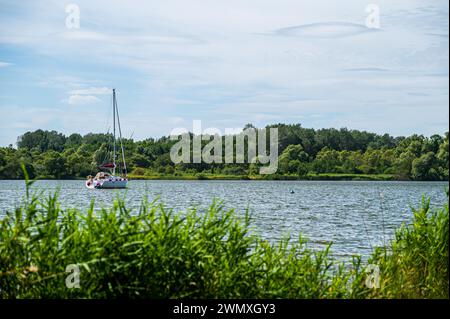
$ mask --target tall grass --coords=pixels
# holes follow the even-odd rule
[[[396,233],[395,238],[391,245],[389,252],[378,249],[373,255],[370,262],[381,266],[382,277],[380,290],[378,294],[388,298],[449,298],[449,214],[448,201],[442,209],[434,210],[430,209],[430,200],[423,198],[421,207],[417,209],[412,208],[414,218],[412,223],[407,226],[403,225]]]
[[[192,209],[181,214],[168,210],[161,204],[144,200],[139,210],[133,211],[127,208],[123,199],[118,198],[109,209],[94,210],[94,203],[83,210],[61,208],[57,193],[46,196],[30,193],[31,182],[27,182],[27,196],[20,207],[9,213],[0,221],[0,298],[7,298],[276,298],[448,298],[448,203],[441,209],[432,211],[427,200],[414,214],[413,224],[400,228],[390,247],[376,251],[370,261],[380,267],[380,289],[367,288],[365,266],[357,256],[347,265],[338,263],[330,257],[329,248],[316,252],[309,250],[304,239],[293,241],[287,239],[275,244],[267,242],[249,232],[250,216],[237,217],[232,210],[226,210],[218,203],[213,203],[205,213]],[[67,289],[65,282],[67,275],[66,266],[76,264],[80,270],[80,288]]]

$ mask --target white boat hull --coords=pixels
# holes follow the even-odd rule
[[[128,180],[123,178],[117,177],[112,177],[114,178],[106,179],[94,179],[86,181],[86,187],[92,189],[109,189],[126,188]]]

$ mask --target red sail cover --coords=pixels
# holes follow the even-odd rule
[[[101,165],[100,168],[115,168],[115,164],[111,163],[108,163]]]

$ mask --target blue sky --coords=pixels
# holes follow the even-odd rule
[[[106,131],[110,122],[110,89],[116,86],[124,136],[139,139],[167,135],[176,127],[192,128],[192,120],[202,120],[203,127],[234,128],[250,123],[259,126],[275,123],[300,123],[305,127],[345,127],[398,135],[443,133],[448,130],[449,117],[448,108],[449,99],[448,2],[443,0],[417,1],[413,0],[379,1],[348,0],[344,1],[320,0],[308,1],[280,0],[108,1],[0,1],[0,146],[15,143],[17,136],[29,130],[52,129],[68,134]],[[67,29],[65,22],[67,15],[65,8],[70,2],[78,5],[80,12],[80,29]],[[371,3],[377,4],[380,10],[380,30],[366,28],[366,6]]]

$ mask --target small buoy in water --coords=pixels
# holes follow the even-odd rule
[[[293,194],[295,193],[294,190],[291,190],[290,193]]]

